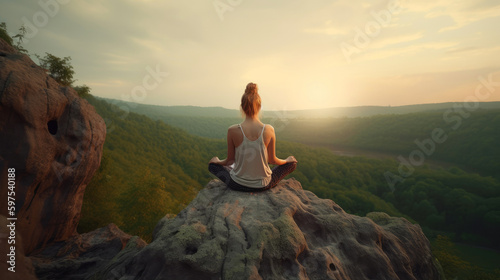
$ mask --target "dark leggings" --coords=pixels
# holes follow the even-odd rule
[[[234,181],[230,176],[229,169],[221,165],[210,163],[208,168],[210,172],[216,176],[230,188],[237,191],[250,192],[257,192],[264,191],[270,189],[274,187],[287,175],[294,171],[296,167],[297,163],[288,163],[281,165],[275,166],[272,170],[272,175],[271,180],[267,186],[260,188],[253,188],[244,186]]]

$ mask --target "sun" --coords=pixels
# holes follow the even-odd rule
[[[305,105],[311,109],[315,109],[331,107],[335,107],[335,96],[336,90],[330,85],[326,83],[322,82],[312,82],[307,84],[305,88],[305,92],[304,92],[307,97],[307,101]]]

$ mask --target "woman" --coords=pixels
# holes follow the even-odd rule
[[[261,99],[258,93],[258,89],[257,85],[253,83],[249,83],[246,87],[245,92],[241,99],[241,108],[245,114],[245,120],[240,124],[231,126],[228,130],[227,138],[228,148],[227,159],[221,160],[217,157],[213,157],[209,163],[209,171],[223,181],[229,187],[234,190],[252,192],[263,191],[275,187],[281,179],[295,170],[297,161],[292,155],[284,160],[276,157],[275,150],[276,138],[274,128],[270,125],[266,125],[261,122],[258,115],[261,108]],[[277,165],[271,170],[268,163]],[[234,168],[229,167],[234,163]]]

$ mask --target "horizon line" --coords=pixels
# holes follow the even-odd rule
[[[444,102],[424,103],[411,104],[399,105],[367,105],[345,106],[332,107],[312,108],[301,109],[279,110],[282,111],[308,111],[321,110],[354,108],[367,107],[392,108],[405,107],[414,106],[435,105],[453,103],[465,103],[462,101],[448,101]],[[111,100],[115,100],[120,102],[129,103],[133,103],[141,105],[149,106],[168,107],[184,107],[207,108],[221,108],[226,110],[230,110],[239,111],[238,109],[233,108],[229,108],[221,106],[209,106],[187,105],[164,105],[158,104],[142,103],[117,99],[113,98],[104,97],[93,95],[92,96],[103,99]],[[486,103],[500,103],[500,101],[478,101],[477,103],[483,104]],[[273,112],[277,110],[262,110],[262,112]]]

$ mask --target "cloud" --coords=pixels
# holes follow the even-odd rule
[[[336,25],[334,25],[332,20],[326,20],[323,25],[319,27],[308,28],[304,28],[303,31],[307,33],[321,34],[328,35],[344,35],[348,34],[349,30],[340,27]]]
[[[370,46],[370,48],[385,48],[390,46],[397,45],[404,43],[407,43],[415,41],[424,37],[423,33],[422,31],[411,34],[399,34],[395,36],[390,37],[386,37],[375,40],[374,41]]]
[[[500,2],[493,0],[469,0],[457,1],[435,0],[423,0],[419,1],[407,1],[407,12],[412,12],[423,13],[425,17],[430,18],[442,17],[451,18],[453,23],[439,30],[440,32],[444,32],[459,29],[476,22],[491,18],[500,16]]]
[[[399,104],[435,103],[442,102],[462,102],[468,97],[474,94],[476,88],[480,83],[478,76],[487,77],[489,74],[499,70],[493,68],[476,68],[472,69],[453,71],[432,71],[398,75],[386,76],[376,76],[366,81],[367,85],[376,90],[369,100],[372,105],[379,98],[388,100],[390,105]],[[496,100],[491,95],[486,101],[491,101]],[[394,92],[398,92],[398,94],[391,94]]]
[[[480,49],[476,47],[462,47],[460,48],[454,48],[447,51],[445,52],[448,54],[461,54],[469,52],[475,52],[480,51]]]
[[[352,42],[357,28],[364,29],[367,23],[375,20],[373,14],[386,10],[390,0],[321,0],[310,2],[296,0],[254,1],[242,1],[220,19],[211,1],[109,0],[74,0],[63,6],[26,46],[31,53],[50,52],[59,56],[71,56],[79,84],[84,83],[92,87],[93,94],[114,98],[130,93],[133,87],[142,83],[147,67],[158,67],[171,74],[156,89],[148,91],[147,98],[142,102],[167,105],[185,105],[237,107],[239,96],[245,84],[251,80],[260,84],[268,108],[281,108],[322,107],[365,104],[386,104],[395,97],[402,104],[406,98],[418,103],[418,96],[401,95],[400,90],[411,82],[401,76],[401,86],[391,89],[383,88],[383,83],[374,83],[371,78],[424,73],[431,69],[441,73],[500,66],[500,59],[497,55],[500,39],[494,35],[500,19],[498,1],[465,1],[437,0],[401,1],[404,9],[400,13],[392,15],[389,25],[382,28],[379,35],[371,38],[371,43],[356,56],[353,64],[348,64],[339,48],[341,42]],[[23,16],[30,18],[41,9],[36,0],[3,1],[0,16],[7,21],[10,30],[18,30]],[[372,97],[380,88],[384,89],[385,101]],[[444,92],[437,82],[425,90],[437,92]],[[308,101],[307,96],[314,93],[316,101]],[[323,98],[329,92],[331,96]]]
[[[413,59],[424,56],[430,57],[428,51],[440,51],[445,50],[458,45],[458,42],[446,41],[441,42],[426,42],[404,46],[399,47],[385,48],[370,48],[363,53],[359,55],[359,60],[381,60],[390,58],[393,59],[404,59],[408,61],[411,59]],[[409,64],[405,63],[407,65]]]

